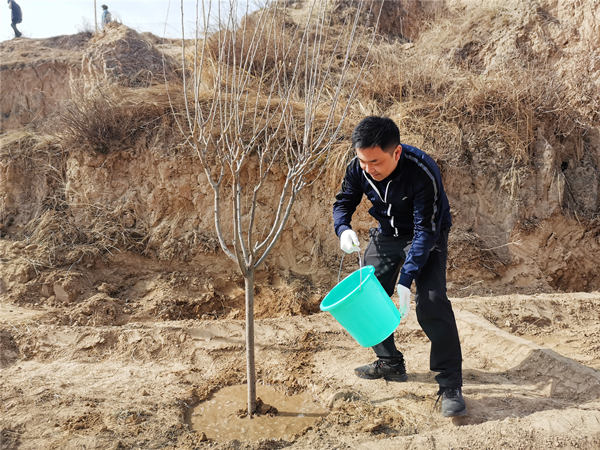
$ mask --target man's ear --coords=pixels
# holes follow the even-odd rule
[[[400,145],[398,145],[394,151],[394,158],[396,162],[399,161],[400,155],[401,157],[402,150],[402,146]]]

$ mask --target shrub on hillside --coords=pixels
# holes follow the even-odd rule
[[[146,89],[131,90],[109,85],[94,88],[88,91],[80,89],[72,97],[60,115],[60,127],[58,132],[65,148],[76,149],[102,154],[135,147],[142,138],[146,143],[158,133],[167,133],[172,126],[171,112],[168,99],[166,99],[164,85]],[[160,100],[154,96],[160,90]]]

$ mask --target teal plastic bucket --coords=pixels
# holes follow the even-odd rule
[[[380,343],[393,333],[401,321],[400,313],[377,279],[374,274],[374,267],[369,265],[355,271],[340,282],[331,290],[321,302],[320,309],[329,312],[362,347],[370,347]]]

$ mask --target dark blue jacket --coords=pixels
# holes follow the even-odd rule
[[[20,7],[16,2],[12,1],[11,10],[11,17],[12,23],[13,23],[17,24],[22,22],[22,12]]]
[[[378,182],[361,169],[358,158],[354,158],[348,165],[341,190],[337,195],[333,208],[333,213],[335,232],[339,237],[344,230],[351,229],[351,219],[364,193],[373,205],[368,212],[379,222],[379,230],[383,235],[402,236],[413,236],[412,243],[401,271],[399,283],[410,288],[413,280],[424,265],[442,230],[451,228],[451,218],[448,200],[444,190],[439,169],[433,159],[418,148],[402,144],[402,152],[396,168],[386,179]]]

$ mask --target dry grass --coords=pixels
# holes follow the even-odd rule
[[[0,156],[5,161],[22,161],[26,163],[29,168],[39,166],[40,158],[44,159],[57,156],[60,152],[57,137],[50,135],[41,135],[27,128],[15,130],[0,135]]]
[[[2,174],[0,181],[0,186],[4,195],[0,196],[0,235],[6,234],[8,229],[20,218],[36,216],[45,208],[54,208],[56,205],[52,198],[47,198],[47,191],[60,193],[62,189],[65,159],[55,136],[47,135],[39,135],[28,129],[21,129],[3,134],[0,138],[0,155]]]
[[[147,239],[149,229],[133,211],[106,205],[72,205],[66,200],[65,188],[67,183],[66,168],[67,152],[62,150],[59,139],[52,135],[39,135],[26,128],[0,136],[0,157],[6,173],[32,181],[21,186],[12,185],[10,180],[4,190],[6,194],[0,198],[0,233],[35,245],[30,262],[34,268],[52,268],[87,262],[115,250],[125,249],[143,253]],[[19,194],[20,202],[6,202],[15,194]]]
[[[251,14],[243,19],[235,31],[223,30],[210,34],[206,41],[206,47],[199,43],[197,55],[204,53],[216,71],[219,66],[222,71],[230,71],[226,79],[240,79],[249,73],[251,89],[266,97],[275,85],[274,95],[281,95],[281,91],[293,86],[296,100],[303,102],[307,89],[320,89],[321,82],[325,80],[324,88],[326,101],[330,101],[342,76],[347,51],[351,62],[342,88],[341,99],[349,97],[351,87],[360,72],[362,59],[368,52],[372,27],[377,15],[375,9],[379,2],[367,0],[361,8],[363,19],[352,40],[353,17],[359,2],[354,2],[340,14],[338,1],[332,3],[305,1],[299,10],[282,8],[283,3],[275,2],[268,8]],[[191,67],[194,62],[194,52],[192,51],[187,62]],[[349,41],[353,44],[349,51],[347,47]],[[239,75],[232,75],[236,70]]]
[[[293,76],[294,64],[279,65],[285,56],[288,62],[292,63],[296,61],[300,48],[293,38],[298,39],[296,28],[282,14],[271,18],[264,17],[254,14],[244,19],[238,28],[234,31],[218,31],[212,34],[207,38],[206,47],[207,55],[215,64],[236,65],[236,67],[242,67],[254,77],[258,83],[263,82],[267,85],[275,81],[277,71],[280,78],[289,79]],[[297,75],[303,77],[305,73],[305,66],[300,66]],[[248,59],[248,55],[255,56]]]
[[[54,203],[63,207],[48,208],[28,223],[20,233],[27,242],[36,243],[35,256],[30,262],[37,268],[55,268],[90,263],[99,258],[117,251],[126,250],[143,253],[148,239],[148,230],[140,218],[131,219],[133,212],[129,211],[125,214],[117,208],[113,211],[105,205],[90,205],[78,208],[78,216],[74,216],[70,206],[58,198],[54,198]]]
[[[173,80],[177,78],[176,69],[177,65],[171,57],[159,51],[152,42],[132,29],[116,22],[110,22],[102,32],[94,35],[86,48],[82,62],[83,73],[97,79],[107,79],[127,87],[148,87],[155,84],[161,84],[168,80]]]
[[[408,45],[382,41],[373,52],[373,69],[369,72],[361,86],[357,113],[388,115],[397,120],[400,126],[403,141],[421,146],[427,151],[450,162],[462,164],[470,162],[474,159],[494,157],[500,165],[531,165],[536,133],[542,129],[551,143],[573,142],[573,156],[580,158],[578,143],[597,119],[599,114],[585,104],[600,105],[600,95],[586,76],[573,74],[567,79],[556,71],[555,67],[523,47],[519,59],[509,60],[499,68],[483,71],[484,59],[489,56],[489,44],[472,31],[473,40],[465,42],[465,27],[493,29],[500,23],[511,21],[516,28],[519,24],[514,11],[496,3],[485,8],[472,10],[473,17],[440,19],[427,25],[416,42]],[[573,90],[574,80],[578,88]]]
[[[445,3],[441,1],[405,0],[401,1],[393,0],[366,0],[367,8],[370,12],[361,15],[361,26],[373,26],[377,22],[377,32],[388,40],[409,42],[417,39],[426,23],[433,21],[446,11]],[[355,0],[334,0],[333,5],[334,14],[332,15],[333,23],[342,23],[352,15],[357,3]],[[380,20],[376,21],[378,15]]]
[[[143,89],[129,89],[110,84],[96,85],[90,88],[82,84],[74,88],[73,96],[60,115],[58,134],[65,148],[75,148],[100,154],[129,149],[137,146],[141,139],[145,145],[157,139],[163,140],[171,134],[173,122],[165,84]]]
[[[373,50],[370,70],[361,77],[360,90],[351,115],[346,122],[348,130],[343,137],[349,142],[351,126],[367,114],[388,115],[398,121],[404,142],[415,144],[451,164],[469,164],[476,160],[488,159],[490,170],[515,171],[516,167],[526,168],[533,163],[534,145],[539,130],[552,130],[550,140],[579,142],[594,119],[592,111],[586,116],[580,113],[584,105],[574,108],[573,88],[549,64],[535,58],[529,50],[522,48],[520,58],[504,65],[501,70],[484,71],[488,43],[477,34],[468,42],[462,41],[470,28],[488,26],[495,33],[507,22],[518,28],[523,20],[533,20],[527,5],[508,8],[500,2],[465,11],[470,15],[457,21],[457,13],[446,8],[442,2],[390,2],[374,0],[373,5],[384,8],[379,29],[382,36]],[[265,41],[260,44],[258,54],[263,56],[247,69],[254,75],[255,86],[272,84],[283,49],[290,49],[290,62],[295,60],[297,49],[293,44],[295,25],[303,16],[278,17]],[[219,44],[226,43],[239,58],[246,54],[259,20],[256,14],[246,20],[235,35],[228,32],[213,35],[207,42],[214,62],[219,59]],[[333,74],[338,68],[335,62],[341,59],[335,38],[348,29],[345,20],[353,6],[341,0],[332,5],[347,14],[334,15],[335,19],[322,37],[324,53],[331,57]],[[340,144],[329,154],[331,178],[339,178],[349,156],[348,145]],[[392,28],[391,23],[404,23],[408,20],[413,28],[404,33]],[[581,89],[598,102],[589,83],[580,77]],[[292,65],[282,67],[279,76],[283,79],[290,79]],[[366,53],[365,42],[357,42],[355,54]],[[302,77],[306,68],[301,65],[298,69]],[[411,39],[413,43],[403,43],[402,38]],[[349,78],[359,76],[356,70]],[[342,98],[349,93],[343,90]],[[580,143],[573,148],[581,149]]]

